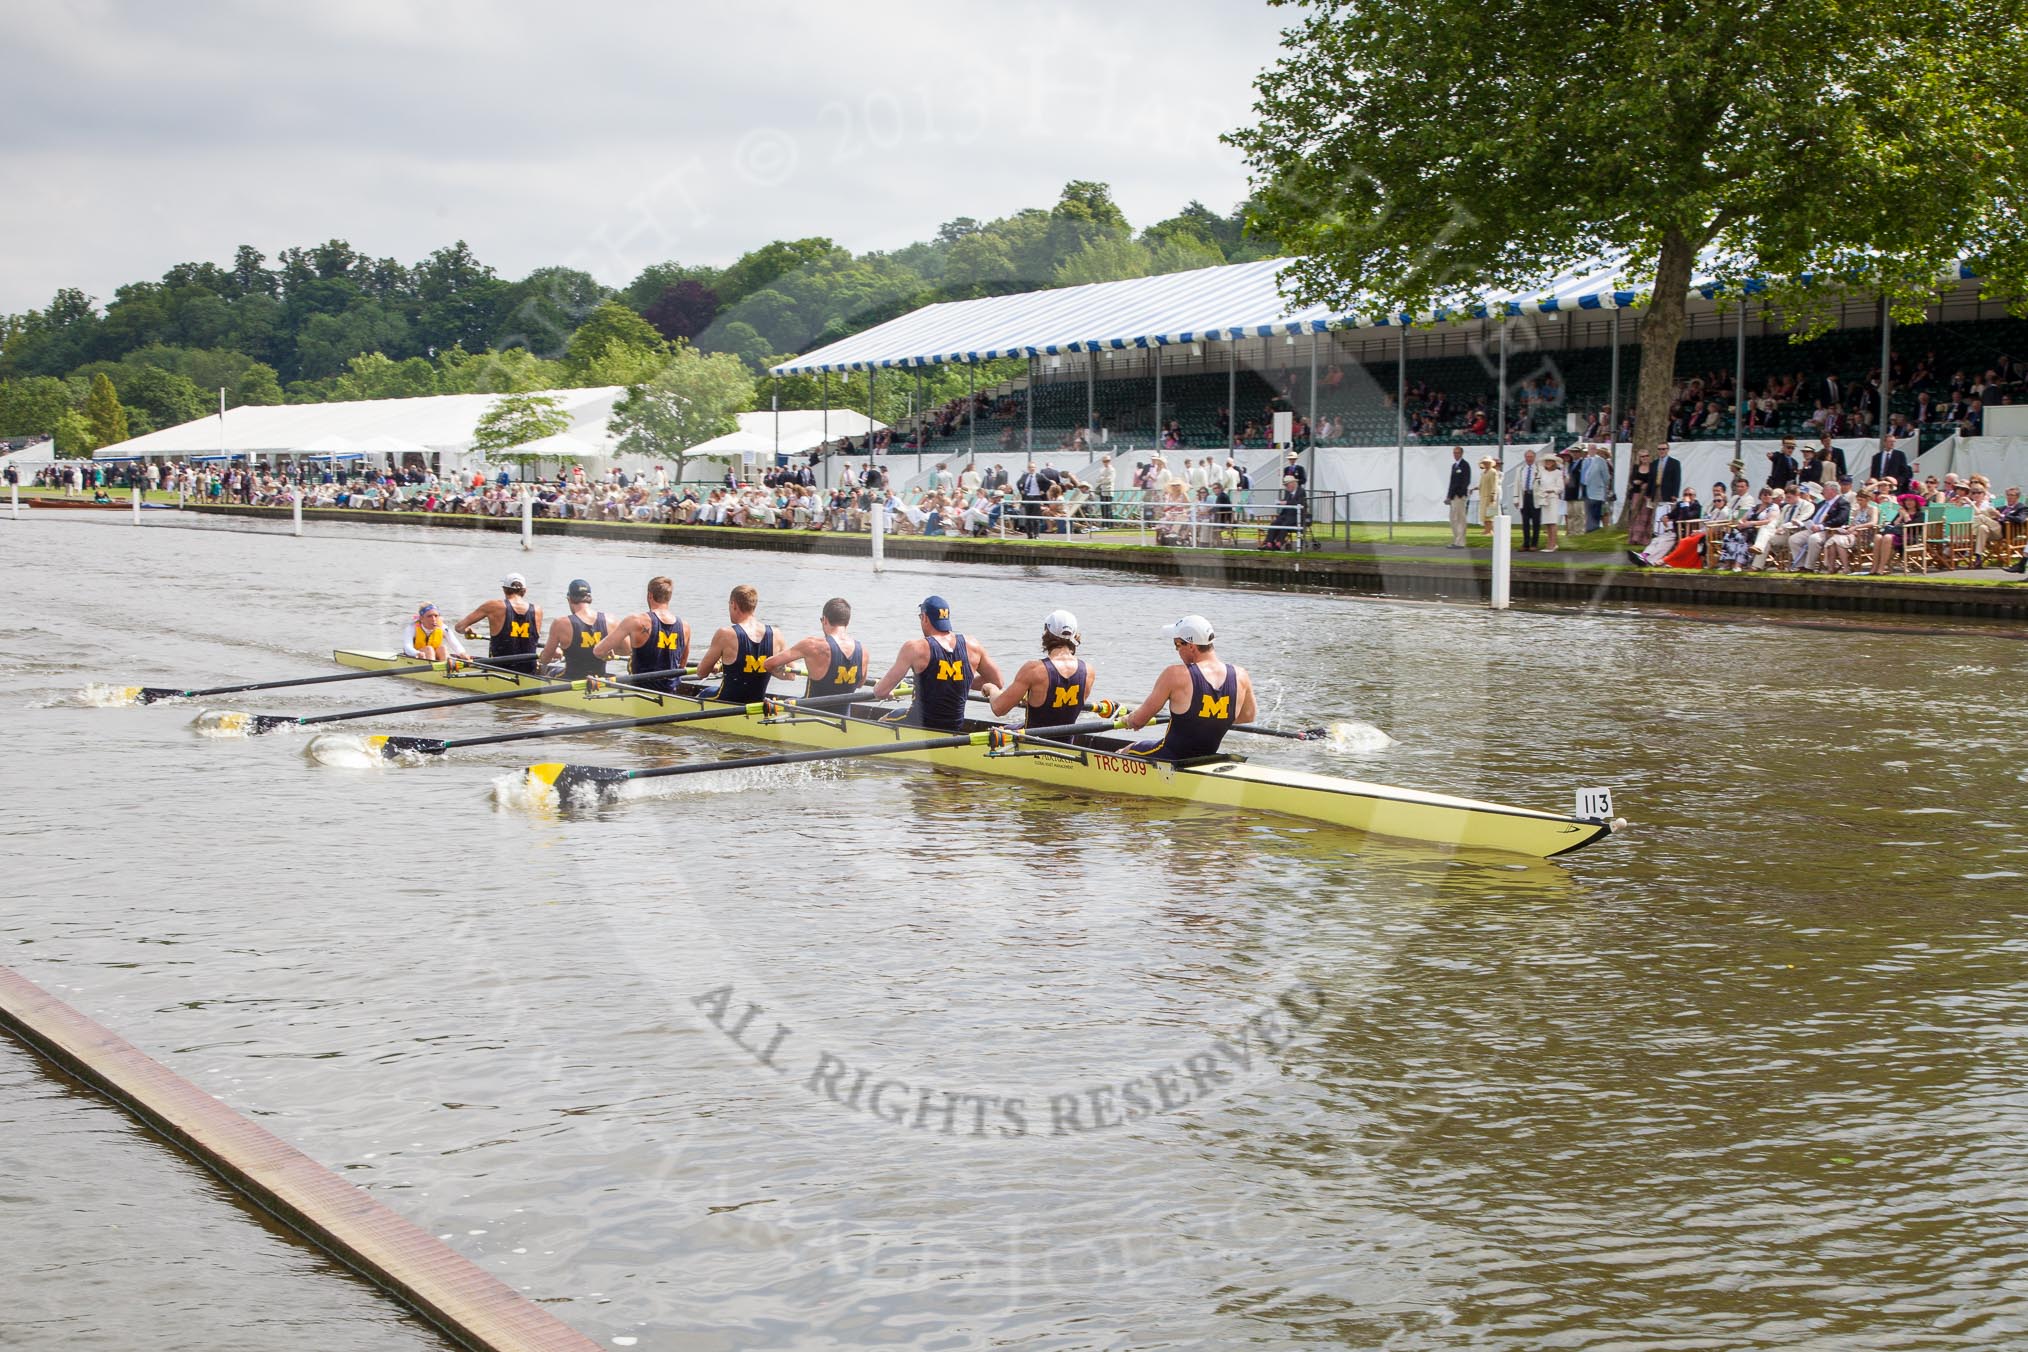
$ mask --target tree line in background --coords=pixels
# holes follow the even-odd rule
[[[45,309],[0,317],[0,438],[55,434],[61,454],[74,455],[213,412],[222,388],[228,406],[623,385],[628,433],[644,447],[664,438],[730,430],[730,413],[754,407],[765,366],[930,303],[1157,274],[1277,255],[1272,241],[1247,229],[1245,203],[1226,216],[1194,202],[1167,219],[1136,232],[1101,182],[1072,181],[1055,204],[986,222],[960,217],[941,226],[934,238],[891,251],[855,254],[824,237],[770,242],[723,268],[669,262],[652,265],[617,292],[579,269],[545,266],[516,282],[503,279],[459,241],[410,266],[360,253],[344,241],[284,250],[273,260],[243,244],[229,264],[179,263],[158,282],[130,282],[103,306],[78,289],[61,289]],[[906,415],[913,382],[887,381],[868,410],[864,382],[833,381],[830,402],[893,423]],[[817,377],[782,381],[782,407],[815,408],[824,395]],[[964,392],[967,373],[939,367],[928,373],[932,404]],[[980,371],[983,386],[1008,377],[1019,363],[999,363]]]

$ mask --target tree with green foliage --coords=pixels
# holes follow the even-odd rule
[[[513,449],[566,430],[571,420],[554,395],[502,394],[489,406],[476,425],[472,449],[491,462],[514,464],[524,472],[540,457]]]
[[[65,382],[54,377],[33,376],[15,380],[0,381],[0,437],[30,437],[54,433],[60,416],[74,409],[73,397]]]
[[[564,360],[579,385],[632,385],[649,379],[668,356],[668,344],[646,320],[619,302],[609,301],[600,304],[569,339]]]
[[[58,416],[52,428],[57,455],[67,458],[87,458],[95,448],[91,426],[82,413],[72,408],[66,408]]]
[[[675,461],[677,479],[681,478],[689,450],[703,441],[737,430],[736,414],[752,408],[756,390],[754,378],[741,358],[729,353],[704,354],[688,343],[678,343],[652,379],[632,387],[615,405],[608,426],[623,453],[647,455]]]
[[[1703,250],[1716,249],[1727,284],[1761,276],[1791,316],[1822,315],[1843,296],[1885,294],[1912,313],[1968,254],[1994,296],[2028,296],[2028,233],[2018,206],[2028,192],[2028,35],[2014,0],[1808,0],[1759,6],[1643,0],[1587,9],[1556,0],[1516,0],[1497,12],[1464,0],[1310,0],[1307,17],[1284,36],[1285,56],[1257,80],[1256,123],[1227,135],[1249,158],[1257,188],[1252,216],[1300,256],[1287,275],[1295,300],[1382,312],[1469,304],[1493,287],[1532,287],[1593,256],[1624,257],[1623,274],[1651,292],[1642,323],[1636,445],[1663,440],[1692,267]]]
[[[1126,238],[1102,237],[1093,240],[1058,266],[1051,280],[1055,286],[1067,286],[1130,279],[1149,275],[1152,269],[1152,255],[1145,246]]]
[[[284,396],[275,369],[262,362],[252,362],[228,395],[228,403],[237,406],[253,405],[258,406],[278,405],[284,402]]]
[[[96,449],[126,441],[130,435],[127,415],[119,400],[113,382],[103,370],[92,376],[83,412],[90,440],[90,449]]]

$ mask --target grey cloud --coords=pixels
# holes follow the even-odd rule
[[[1244,195],[1244,166],[1215,137],[1247,116],[1253,76],[1274,57],[1279,17],[1264,7],[1211,0],[1005,6],[899,3],[879,7],[488,3],[186,6],[102,1],[61,7],[6,0],[13,121],[0,161],[18,208],[0,216],[0,310],[41,305],[58,285],[80,285],[98,296],[185,259],[225,259],[243,241],[268,251],[340,235],[368,253],[411,259],[461,236],[506,275],[567,261],[615,284],[660,258],[721,263],[770,238],[822,233],[862,251],[924,238],[943,220],[1048,204],[1068,178],[1107,179],[1136,223],[1150,222],[1196,196],[1222,209]]]

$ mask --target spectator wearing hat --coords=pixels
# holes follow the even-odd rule
[[[1490,535],[1493,529],[1494,519],[1500,507],[1501,481],[1498,457],[1488,456],[1479,460],[1479,473],[1477,490],[1481,528]]]
[[[1561,458],[1553,452],[1543,457],[1540,468],[1541,480],[1537,493],[1542,513],[1542,522],[1545,539],[1541,552],[1557,552],[1559,545],[1559,529],[1564,519],[1567,477]]]

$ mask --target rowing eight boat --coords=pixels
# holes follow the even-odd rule
[[[965,746],[896,754],[898,758],[949,770],[1044,783],[1053,787],[1262,812],[1325,823],[1398,840],[1546,858],[1573,852],[1612,833],[1612,823],[1275,767],[1252,765],[1240,756],[1222,755],[1176,766],[1121,755],[1125,737],[1101,735],[1064,743],[1028,740],[1011,747]],[[922,729],[876,721],[896,706],[867,703],[852,706],[851,715],[783,708],[773,716],[748,714],[697,725],[712,732],[786,746],[828,748],[884,745],[922,736]],[[614,687],[533,694],[521,702],[613,719],[725,706],[688,696]],[[536,679],[472,667],[437,669],[402,673],[404,679],[465,689],[507,691]],[[333,656],[340,665],[366,670],[400,667],[413,661],[385,651],[338,650]]]

